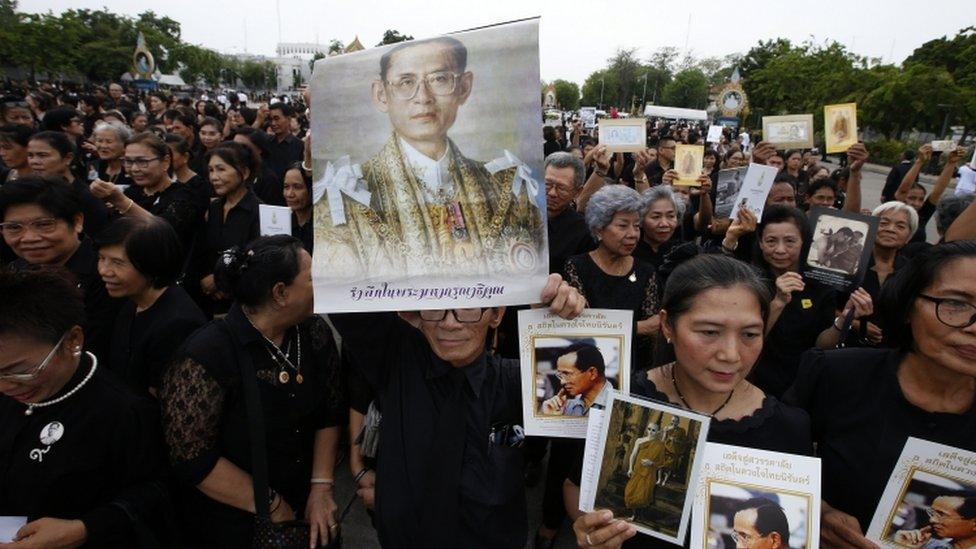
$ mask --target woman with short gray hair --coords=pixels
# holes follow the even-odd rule
[[[656,275],[652,265],[636,260],[632,254],[638,243],[642,221],[647,209],[646,201],[634,190],[623,185],[614,184],[603,187],[590,198],[585,214],[587,224],[598,245],[594,251],[569,257],[565,269],[568,283],[576,288],[586,299],[589,307],[634,311],[634,338],[633,369],[650,368],[653,339],[660,327],[657,313],[659,308]]]
[[[127,126],[111,122],[98,121],[92,135],[94,151],[98,158],[97,162],[90,167],[88,178],[89,182],[99,179],[118,185],[131,185],[132,181],[126,174],[122,161],[125,150],[125,144],[133,134]]]
[[[661,266],[667,253],[675,246],[681,243],[681,238],[679,230],[684,215],[686,204],[682,196],[677,196],[670,186],[661,185],[647,189],[641,193],[641,197],[647,205],[647,211],[642,220],[641,238],[634,252],[634,257],[654,266],[655,270]]]
[[[871,214],[879,219],[875,241],[862,286],[871,296],[873,302],[877,303],[886,281],[909,261],[899,253],[908,243],[918,227],[918,212],[912,207],[900,201],[890,201],[877,206]],[[880,345],[883,337],[883,329],[880,314],[876,312],[869,317],[866,317],[867,324],[863,341],[868,346]]]

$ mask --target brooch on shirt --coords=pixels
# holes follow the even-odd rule
[[[47,424],[41,431],[39,438],[45,448],[35,448],[30,451],[29,456],[30,459],[41,463],[45,454],[50,451],[52,445],[62,438],[64,431],[64,427],[62,423],[56,421]]]

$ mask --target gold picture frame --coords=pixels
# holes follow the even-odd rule
[[[774,145],[779,149],[808,149],[814,147],[814,118],[812,114],[797,114],[793,115],[767,116],[762,117],[763,140]]]

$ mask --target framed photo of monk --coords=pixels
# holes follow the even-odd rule
[[[681,545],[685,539],[695,495],[699,490],[699,473],[709,422],[708,417],[652,401],[614,393],[601,415],[602,427],[593,452],[588,451],[591,462],[585,455],[581,481],[581,510],[610,509],[617,518],[633,524],[640,533]]]
[[[813,114],[798,114],[800,115],[762,116],[763,140],[775,145],[778,149],[813,148]]]
[[[847,104],[828,105],[824,107],[824,114],[826,149],[826,154],[841,153],[846,152],[850,146],[858,142],[857,131],[857,114],[856,103],[845,103]]]
[[[678,172],[678,176],[673,182],[674,185],[688,186],[700,186],[697,180],[702,173],[703,167],[704,147],[701,145],[694,145],[678,144],[675,151],[674,168]]]
[[[573,320],[562,319],[545,309],[520,310],[518,315],[523,396],[523,424],[527,435],[573,438],[585,438],[590,410],[604,410],[610,393],[614,391],[628,392],[631,369],[631,355],[633,311],[589,309]]]
[[[538,145],[539,98],[538,18],[328,57],[316,62],[311,82],[312,114],[314,232],[313,279],[316,312],[431,309],[522,304],[537,301],[548,272],[545,201],[542,185],[542,150]]]
[[[863,280],[871,255],[877,230],[878,219],[876,217],[838,210],[821,208],[812,208],[808,216],[813,231],[810,248],[802,265],[803,276],[834,288],[843,293],[852,291],[858,287]]]

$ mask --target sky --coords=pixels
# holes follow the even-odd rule
[[[183,40],[227,53],[249,53],[273,56],[279,39],[283,42],[318,42],[327,44],[333,37],[347,44],[357,35],[367,48],[379,42],[386,28],[419,38],[540,15],[540,54],[541,78],[546,81],[561,78],[581,84],[590,73],[603,67],[618,48],[637,48],[640,59],[646,59],[657,47],[672,46],[701,58],[746,52],[760,40],[783,37],[796,43],[811,39],[817,42],[833,39],[859,54],[898,64],[925,41],[953,34],[976,21],[971,0],[938,0],[922,3],[912,0],[861,1],[839,0],[815,0],[807,2],[760,0],[737,2],[706,0],[677,1],[643,0],[589,1],[567,0],[492,0],[473,2],[462,0],[358,0],[339,2],[328,0],[169,0],[155,4],[125,0],[19,0],[19,10],[29,12],[59,12],[72,8],[108,9],[112,12],[134,16],[150,7],[159,15],[167,16],[181,23]]]

